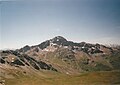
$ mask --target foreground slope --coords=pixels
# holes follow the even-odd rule
[[[35,75],[24,75],[19,73],[18,75],[15,75],[15,78],[1,78],[6,81],[5,84],[8,85],[112,85],[110,84],[115,85],[117,84],[118,85],[120,84],[120,71],[109,71],[105,72],[107,71],[95,72],[83,73],[76,75],[69,75],[57,73],[49,72],[47,72],[43,71],[45,72],[40,72],[38,73],[42,75],[41,76],[39,75],[40,76],[33,74]]]

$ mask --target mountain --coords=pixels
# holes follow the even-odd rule
[[[13,50],[4,50],[0,51],[0,69],[3,76],[3,74],[8,75],[4,77],[6,77],[10,76],[9,73],[10,73],[12,68],[12,70],[16,70],[22,72],[22,74],[38,74],[39,76],[38,72],[43,72],[48,71],[61,73],[69,75],[78,74],[79,74],[82,72],[86,72],[103,71],[107,71],[120,70],[120,61],[119,63],[120,57],[120,50],[119,46],[115,47],[110,47],[99,44],[92,44],[84,42],[76,43],[72,41],[68,41],[68,40],[61,36],[58,36],[51,39],[45,41],[37,45],[31,46],[29,46],[27,45],[19,49]],[[17,72],[15,75],[18,74]]]

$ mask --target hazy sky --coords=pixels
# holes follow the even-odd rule
[[[120,0],[51,0],[31,1],[22,1],[18,0],[20,1],[1,1],[0,4],[0,32],[0,47],[1,49],[8,48],[19,48],[25,45],[33,45],[41,43],[41,42],[54,37],[60,35],[64,37],[69,40],[73,40],[77,42],[82,42],[82,41],[94,43],[111,44],[120,44],[120,38],[119,40],[120,34]]]

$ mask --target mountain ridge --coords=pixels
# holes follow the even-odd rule
[[[84,42],[76,43],[78,42],[69,41],[63,37],[61,36],[57,36],[53,38],[45,41],[37,45],[29,46],[27,45],[22,48],[16,50],[18,50],[23,51],[21,50],[25,51],[30,50],[30,48],[38,47],[43,50],[45,48],[50,45],[54,45],[65,46],[72,46],[70,47],[76,46],[80,47],[84,48],[86,46],[93,47],[91,46],[95,47],[95,45],[99,47],[101,44],[95,43],[97,44],[92,44]],[[103,46],[107,48],[105,45],[101,45]],[[76,47],[76,48],[77,48],[78,47]]]

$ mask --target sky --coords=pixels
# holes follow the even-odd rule
[[[80,42],[96,43],[105,44],[119,44],[120,46],[120,38],[119,40],[120,34],[120,0],[46,0],[32,1],[28,0],[24,1],[20,0],[8,1],[2,0],[4,1],[0,1],[0,49],[7,49],[5,48],[13,49],[20,48],[26,45],[34,45],[39,44],[44,41],[48,39],[50,39],[56,36],[62,36],[71,41]]]

